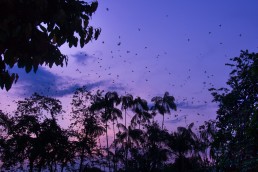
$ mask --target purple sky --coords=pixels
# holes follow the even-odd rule
[[[157,95],[163,95],[166,90],[177,99],[178,111],[173,113],[166,121],[167,128],[188,124],[195,121],[197,125],[208,119],[215,118],[216,104],[211,103],[212,98],[207,89],[211,87],[223,87],[228,78],[230,69],[224,65],[232,57],[238,56],[241,50],[248,49],[252,52],[258,50],[258,10],[258,1],[254,0],[216,0],[211,1],[203,0],[190,1],[182,0],[164,0],[160,1],[148,0],[127,0],[99,0],[99,8],[92,18],[91,25],[102,28],[101,34],[98,40],[94,41],[83,48],[74,48],[70,49],[66,46],[62,46],[62,52],[70,57],[67,67],[40,68],[36,75],[32,73],[28,74],[17,69],[12,70],[20,72],[20,78],[17,84],[8,92],[0,90],[0,94],[4,97],[1,102],[0,109],[11,111],[14,107],[12,100],[17,100],[31,95],[31,91],[44,92],[48,91],[48,95],[56,96],[62,100],[66,111],[69,112],[72,93],[77,86],[88,85],[89,89],[115,90],[122,94],[128,92],[136,96],[140,96],[148,100]]]

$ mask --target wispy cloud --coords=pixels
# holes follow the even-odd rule
[[[115,85],[111,85],[107,87],[107,90],[121,92],[126,90],[124,86],[121,84],[117,84]]]
[[[176,103],[177,107],[177,108],[186,109],[203,109],[207,107],[207,104],[194,104],[186,102],[178,102]]]
[[[181,122],[182,122],[183,119],[185,119],[186,115],[181,116],[176,118],[177,119],[165,120],[166,123],[170,123],[175,124]]]
[[[18,83],[14,85],[14,88],[19,96],[28,96],[36,92],[46,95],[56,97],[60,97],[65,96],[71,94],[78,88],[84,85],[90,90],[100,86],[104,84],[104,81],[100,81],[86,84],[81,81],[83,80],[77,80],[79,81],[73,80],[69,77],[60,76],[56,74],[54,74],[47,70],[41,67],[38,69],[37,73],[29,72],[31,73],[26,73],[23,69],[19,69],[16,67],[11,71],[19,74],[19,78]]]
[[[82,52],[79,52],[75,54],[71,55],[75,60],[76,63],[78,64],[82,64],[82,65],[86,63],[88,59],[92,58],[92,56],[90,56],[90,55],[86,53],[81,51]]]

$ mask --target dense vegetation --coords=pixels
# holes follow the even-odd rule
[[[54,171],[148,171],[246,171],[258,171],[258,54],[242,51],[240,57],[232,58],[233,64],[226,64],[232,67],[228,84],[229,88],[209,89],[219,106],[216,120],[210,121],[199,127],[199,132],[193,132],[194,123],[184,127],[178,127],[176,131],[168,131],[164,125],[164,116],[176,109],[175,99],[167,92],[161,97],[152,98],[152,105],[144,99],[130,95],[120,95],[116,92],[106,92],[102,91],[92,92],[83,87],[76,90],[72,98],[71,123],[69,129],[64,129],[59,125],[59,121],[65,113],[59,100],[41,95],[36,93],[22,101],[17,101],[17,110],[12,114],[5,113],[0,110],[0,120],[1,134],[0,138],[1,170],[29,169],[29,171],[39,171],[43,170]],[[162,115],[161,127],[155,119],[156,115]],[[105,139],[105,145],[101,144],[101,140]],[[129,118],[129,114],[134,116]]]
[[[101,31],[99,28],[96,29],[89,25],[90,20],[92,15],[96,10],[98,6],[98,2],[86,3],[88,2],[73,0],[1,0],[0,3],[0,88],[8,91],[11,87],[13,83],[17,81],[19,77],[17,73],[9,73],[10,68],[16,66],[20,68],[24,68],[27,73],[32,70],[36,72],[39,66],[45,65],[50,68],[54,65],[59,66],[67,65],[68,57],[61,52],[59,48],[66,43],[71,47],[77,47],[78,43],[82,48],[93,39],[97,39]]]

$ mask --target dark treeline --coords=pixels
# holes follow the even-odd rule
[[[144,172],[169,171],[254,171],[258,169],[258,58],[258,54],[242,51],[240,57],[232,58],[233,64],[226,64],[233,68],[227,83],[230,88],[210,89],[215,101],[219,104],[216,120],[207,121],[199,128],[198,132],[193,132],[194,123],[184,127],[178,127],[176,131],[168,131],[164,123],[164,116],[177,110],[174,97],[167,92],[161,97],[155,97],[151,99],[153,106],[149,107],[150,103],[140,97],[135,97],[129,94],[120,96],[117,92],[90,91],[85,87],[78,88],[73,95],[71,106],[71,123],[68,129],[64,129],[59,123],[65,113],[59,100],[34,93],[31,97],[17,102],[17,110],[11,114],[0,111],[0,149],[1,171],[15,171],[19,169],[26,171],[125,171],[140,171]],[[162,121],[160,125],[156,120],[156,115],[161,115]],[[105,145],[100,141],[104,139]]]

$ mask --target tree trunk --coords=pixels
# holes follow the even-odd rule
[[[127,148],[128,136],[126,136],[126,140],[125,151],[125,171],[127,171]],[[127,117],[126,111],[126,107],[125,110],[125,128],[127,129],[126,123],[127,125],[126,120],[126,115]]]
[[[57,167],[57,162],[55,160],[54,167],[54,171],[56,171]]]
[[[64,163],[62,163],[61,170],[61,172],[65,171],[64,170]]]
[[[178,171],[183,172],[184,172],[184,158],[182,154],[180,152],[179,156],[180,162],[180,170]]]
[[[115,136],[115,127],[114,126],[115,122],[113,120],[113,125],[114,139],[115,147],[115,151],[113,159],[113,167],[115,172],[116,172],[116,149]]]
[[[79,172],[82,172],[83,169],[82,168],[84,158],[84,154],[85,150],[84,151],[84,146],[83,146],[81,155],[80,160]]]
[[[125,110],[125,128],[126,126],[126,108]]]
[[[38,172],[41,172],[42,165],[41,161],[38,169]]]
[[[53,165],[51,161],[50,164],[50,172],[53,172]]]
[[[108,133],[107,129],[108,125],[107,124],[107,120],[106,122],[106,140],[107,146],[106,146],[108,157],[108,161],[109,171],[111,171],[110,157],[109,151],[108,138]]]
[[[162,125],[162,129],[163,131],[164,123],[164,115],[163,113]]]
[[[114,128],[115,122],[113,120],[113,128],[114,138],[114,142],[115,140],[115,126]]]
[[[33,172],[33,160],[30,160],[29,166],[30,168],[29,167],[29,172]]]

